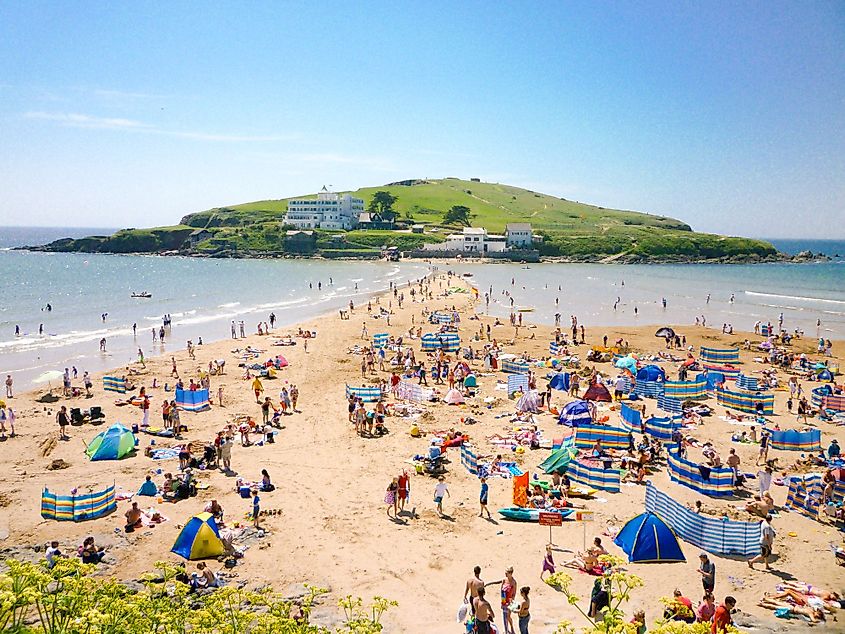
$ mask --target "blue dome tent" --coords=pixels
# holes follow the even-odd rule
[[[577,400],[565,405],[560,414],[559,423],[573,427],[577,427],[580,425],[588,425],[593,423],[593,418],[592,409],[590,405],[587,401]]]
[[[665,371],[657,365],[648,365],[638,370],[635,378],[639,381],[665,381],[666,379]]]
[[[825,368],[825,369],[818,373],[817,378],[820,381],[824,381],[833,382],[834,378],[832,373],[829,369]]]
[[[613,542],[628,555],[628,561],[634,563],[685,562],[686,560],[676,537],[671,528],[661,519],[656,515],[650,512],[645,512],[631,519],[621,530]]]
[[[135,436],[129,429],[118,423],[97,435],[86,448],[86,453],[92,461],[101,460],[118,460],[131,453],[135,448]]]
[[[570,374],[563,372],[559,372],[552,378],[549,384],[550,388],[561,391],[568,391],[570,388]]]

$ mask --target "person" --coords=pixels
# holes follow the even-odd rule
[[[299,395],[299,390],[295,384],[291,384],[289,392],[290,403],[292,412],[297,412],[297,406]]]
[[[709,555],[705,552],[701,552],[699,556],[700,564],[698,571],[702,579],[702,583],[705,595],[714,591],[715,583],[715,564],[709,560]]]
[[[83,382],[86,392],[86,396],[89,397],[91,396],[91,389],[93,386],[92,380],[88,371],[83,372]]]
[[[198,562],[197,567],[198,573],[192,574],[190,587],[194,590],[202,588],[213,588],[218,587],[218,580],[214,574],[204,562]]]
[[[540,575],[541,581],[543,578],[543,574],[547,572],[551,574],[555,574],[555,566],[551,544],[546,544],[546,551],[543,562],[542,569]]]
[[[707,623],[712,621],[716,608],[714,595],[709,592],[705,592],[701,603],[696,611],[696,618],[698,622],[703,622]]]
[[[679,620],[690,623],[695,621],[695,614],[693,611],[692,602],[689,598],[685,597],[679,589],[675,589],[673,593],[673,604],[668,607],[665,613],[666,618],[677,621]]]
[[[67,556],[63,554],[59,548],[59,542],[55,540],[50,542],[50,547],[46,549],[45,554],[48,569],[52,569],[56,564],[58,559],[67,558]]]
[[[442,503],[444,495],[451,495],[448,489],[448,486],[445,481],[445,477],[441,475],[438,479],[438,483],[435,488],[434,496],[434,500],[437,505],[437,509],[439,517],[444,517]]]
[[[518,615],[519,634],[529,634],[528,626],[530,619],[530,602],[529,597],[530,587],[525,586],[520,589],[520,594],[522,598],[519,606]]]
[[[492,607],[485,597],[485,588],[483,585],[477,589],[477,595],[473,602],[475,619],[476,634],[491,634],[491,624],[494,620],[495,616]]]
[[[592,572],[600,563],[599,557],[608,554],[606,550],[602,545],[601,538],[595,536],[593,544],[586,552],[582,553],[579,552],[575,558],[563,564],[566,567],[571,567],[580,569],[586,572]]]
[[[384,501],[387,506],[387,513],[388,517],[391,517],[390,512],[391,506],[394,511],[393,517],[394,519],[398,518],[398,493],[399,485],[397,477],[393,477],[391,481],[388,485],[384,497]]]
[[[726,632],[728,626],[732,625],[731,611],[733,610],[736,604],[735,598],[731,596],[726,596],[724,603],[718,606],[714,613],[711,628],[711,634],[720,634]]]
[[[258,493],[258,489],[252,491],[253,498],[252,499],[252,514],[253,524],[256,529],[260,528],[259,527],[260,519],[260,499]]]
[[[275,490],[275,487],[272,483],[270,478],[269,473],[265,468],[261,470],[262,477],[261,490],[265,492],[271,492]]]
[[[410,477],[407,471],[403,470],[402,474],[398,478],[399,511],[404,511],[404,507],[410,496]]]
[[[771,524],[773,518],[771,514],[767,514],[765,518],[760,521],[760,546],[761,554],[747,561],[749,568],[753,569],[753,564],[759,561],[764,562],[766,571],[770,569],[769,558],[772,553],[772,548],[775,535],[775,532]]]
[[[479,503],[480,501],[480,510],[479,517],[483,517],[484,512],[486,511],[488,519],[491,519],[491,515],[489,510],[487,506],[488,502],[489,486],[485,477],[480,477],[481,486]]]
[[[8,373],[5,382],[6,394],[6,398],[13,398],[13,380],[11,375]]]
[[[100,563],[105,555],[105,549],[99,548],[95,545],[95,540],[93,536],[88,536],[84,541],[82,546],[80,548],[80,554],[83,564],[95,564]]]
[[[840,457],[840,447],[837,439],[833,438],[828,448],[828,456],[831,460]]]
[[[60,440],[67,440],[68,436],[66,435],[65,430],[69,422],[66,406],[62,405],[60,409],[56,416],[57,422],[60,428]]]
[[[222,522],[224,513],[222,506],[218,503],[216,499],[213,499],[204,506],[204,511],[211,514],[214,519],[219,522]]]
[[[158,490],[150,475],[147,475],[144,482],[138,491],[138,495],[143,496],[149,496],[153,497],[157,495]]]
[[[260,395],[264,390],[263,385],[258,377],[256,376],[252,383],[252,387],[256,398],[256,403],[260,403]]]
[[[759,465],[760,459],[764,459],[763,460],[764,465],[767,462],[769,445],[769,441],[770,437],[767,431],[763,430],[761,433],[760,442],[760,446],[758,458],[754,465]]]
[[[142,527],[142,513],[138,506],[138,502],[132,502],[131,506],[125,513],[126,522],[125,527],[125,532],[132,532],[137,528]]]
[[[501,600],[502,616],[504,627],[504,634],[515,634],[510,607],[516,596],[517,588],[517,583],[513,576],[513,567],[508,567],[505,571],[505,578],[500,581],[501,588],[500,592]]]
[[[469,603],[472,614],[475,614],[475,600],[478,595],[478,590],[486,585],[480,577],[481,569],[480,565],[473,568],[473,576],[466,582],[465,591],[463,599],[464,603]]]
[[[142,422],[141,426],[147,428],[145,427],[149,427],[149,419],[150,399],[144,393],[142,402],[141,407],[143,414]]]
[[[609,607],[610,596],[609,591],[609,586],[603,586],[601,579],[596,579],[591,594],[591,600],[588,613],[591,618],[595,619],[600,616],[601,611],[605,608]]]

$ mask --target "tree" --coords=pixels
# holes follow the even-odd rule
[[[393,210],[393,205],[397,202],[398,198],[387,191],[379,191],[374,194],[366,210],[372,213],[379,213],[385,221],[391,221],[395,219],[398,214]]]
[[[471,219],[470,208],[462,205],[454,205],[447,212],[444,217],[444,223],[449,224],[460,224],[469,227],[471,224]]]

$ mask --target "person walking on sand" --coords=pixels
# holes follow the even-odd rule
[[[368,337],[368,331],[367,327],[366,322],[363,322],[362,327],[361,338],[366,340]]]
[[[766,570],[770,570],[769,559],[772,553],[773,542],[775,537],[775,532],[771,524],[773,517],[771,514],[767,514],[765,518],[760,521],[760,547],[761,553],[748,561],[749,568],[753,569],[753,564],[759,562],[763,562]]]
[[[223,407],[224,405],[224,390],[223,385],[219,386],[217,392],[218,402],[218,406]]]
[[[56,416],[57,422],[60,428],[60,440],[67,440],[69,437],[66,435],[65,430],[69,423],[69,421],[66,406],[62,405],[59,411]]]
[[[763,464],[767,463],[768,452],[769,448],[769,441],[770,437],[768,432],[766,430],[762,430],[760,440],[760,447],[758,457],[755,462],[755,466],[759,466],[761,458],[763,460]]]
[[[289,391],[289,395],[292,413],[298,412],[297,407],[298,400],[299,396],[299,390],[295,384],[291,384]]]
[[[444,516],[442,504],[444,495],[451,497],[448,487],[445,481],[445,477],[441,475],[438,479],[438,483],[435,488],[434,497],[434,501],[437,505],[437,510],[438,514],[441,518]]]
[[[252,491],[253,498],[252,499],[252,513],[253,525],[256,529],[260,528],[260,500],[257,489]]]
[[[13,398],[13,380],[11,375],[8,373],[5,382],[5,388],[6,398]]]
[[[91,397],[91,389],[93,386],[92,380],[88,371],[83,372],[83,382],[86,392],[86,397]]]
[[[399,511],[404,511],[404,507],[410,496],[410,478],[407,471],[403,470],[402,474],[398,478],[398,487]]]
[[[399,487],[398,478],[394,477],[388,485],[386,491],[384,498],[384,501],[387,506],[387,513],[388,517],[392,517],[394,519],[398,519],[398,493]],[[392,506],[394,512],[392,516],[391,516],[390,511]]]
[[[252,382],[252,386],[256,400],[256,403],[261,403],[260,396],[264,391],[263,385],[257,375]]]
[[[486,510],[488,519],[492,519],[490,512],[487,506],[488,502],[489,486],[485,477],[481,477],[480,480],[481,484],[479,501],[480,503],[480,510],[479,517],[483,517]]]
[[[546,552],[543,560],[542,569],[540,575],[541,580],[543,580],[543,574],[547,572],[550,574],[555,574],[555,563],[553,557],[552,547],[551,544],[546,544]]]

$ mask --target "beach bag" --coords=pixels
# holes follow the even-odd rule
[[[790,608],[783,607],[777,608],[774,612],[775,617],[780,618],[790,618],[791,613]]]
[[[468,604],[462,602],[459,607],[457,611],[456,618],[457,623],[463,623],[466,619],[468,611]]]

